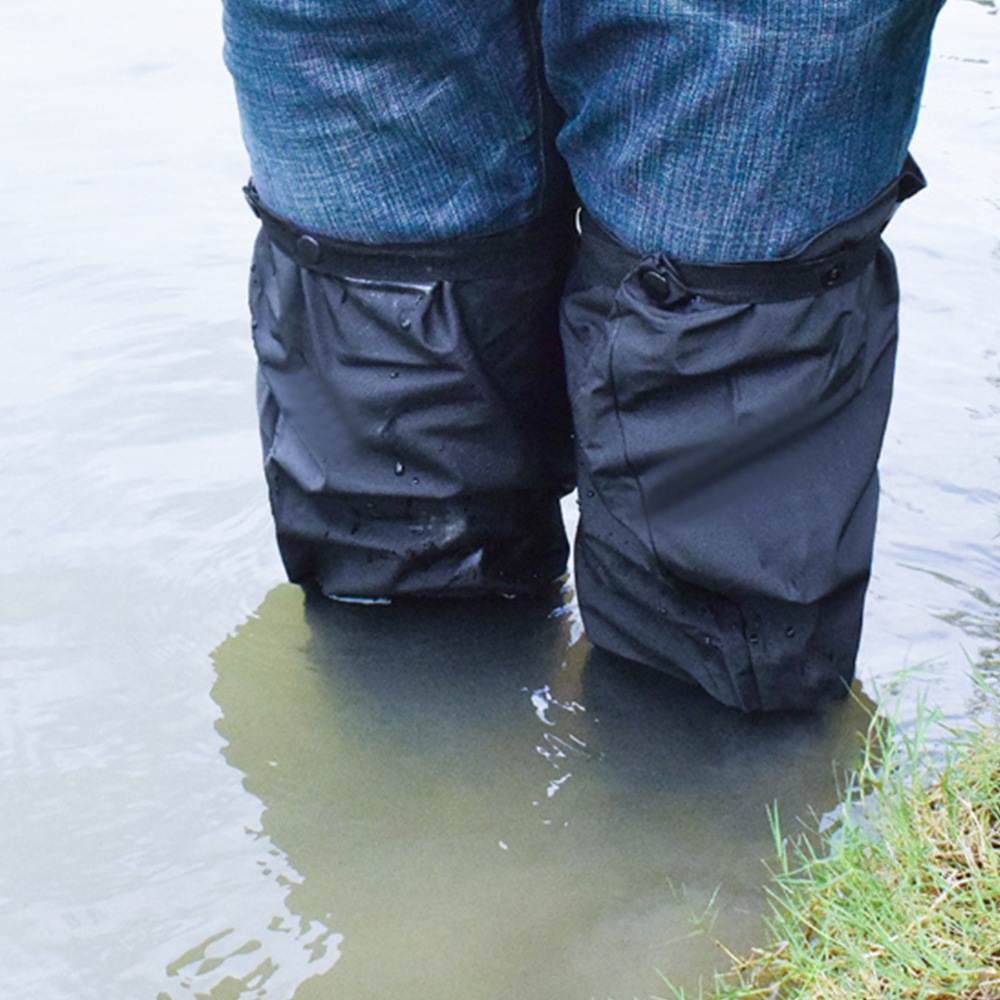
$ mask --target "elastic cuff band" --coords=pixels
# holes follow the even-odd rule
[[[725,303],[778,302],[813,296],[849,282],[862,273],[878,252],[883,230],[898,205],[926,186],[926,179],[909,153],[899,175],[860,211],[826,229],[793,256],[729,264],[695,264],[678,262],[662,254],[640,254],[622,245],[587,214],[582,214],[582,229],[585,240],[585,267],[594,266],[617,282],[646,261],[639,274],[643,289],[653,298],[667,305],[695,296]]]
[[[519,227],[486,236],[434,242],[372,244],[340,240],[304,228],[266,208],[251,179],[243,189],[247,201],[273,243],[301,266],[328,275],[410,283],[477,280],[501,277],[537,268],[539,260],[548,267],[564,263],[578,239],[573,224],[573,208],[569,205],[534,219]]]

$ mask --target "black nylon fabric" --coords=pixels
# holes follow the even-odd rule
[[[542,593],[564,572],[568,551],[557,500],[573,486],[571,435],[558,327],[558,305],[568,253],[527,256],[520,273],[481,280],[408,282],[326,274],[304,267],[280,250],[263,229],[256,242],[249,295],[259,364],[258,398],[265,468],[281,554],[291,580],[316,586],[332,597],[390,597],[395,594],[454,595]]]
[[[898,293],[893,258],[883,243],[860,273],[818,294],[781,301],[731,303],[681,292],[657,299],[642,277],[663,263],[656,255],[635,259],[625,276],[606,266],[607,254],[585,231],[579,260],[568,281],[562,310],[562,331],[576,435],[581,514],[576,550],[577,589],[587,634],[598,647],[692,679],[721,701],[745,711],[813,708],[826,699],[844,695],[853,676],[874,535],[878,490],[876,466],[890,401],[897,330]],[[826,233],[790,264],[828,253],[857,232],[857,218]],[[879,232],[892,212],[889,207],[874,229]]]

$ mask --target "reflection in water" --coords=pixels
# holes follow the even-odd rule
[[[300,876],[288,881],[287,907],[305,923],[336,932],[340,956],[329,970],[300,984],[294,1000],[386,998],[573,1000],[643,996],[664,991],[657,969],[688,985],[725,961],[714,940],[739,949],[758,940],[767,860],[774,856],[767,809],[777,799],[784,823],[832,808],[837,800],[837,774],[856,760],[869,718],[860,700],[849,699],[819,716],[747,718],[717,705],[695,689],[568,641],[568,618],[533,602],[397,603],[387,607],[359,607],[303,599],[299,590],[285,584],[272,590],[257,614],[217,649],[215,688],[226,757],[264,807],[259,832]],[[192,986],[217,1000],[207,989],[218,967]]]

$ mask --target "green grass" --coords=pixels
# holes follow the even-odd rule
[[[872,723],[869,753],[852,781],[837,823],[816,844],[803,839],[791,845],[782,835],[776,815],[773,822],[778,858],[767,946],[733,958],[732,971],[717,976],[707,996],[723,1000],[953,1000],[998,1000],[1000,996],[1000,736],[993,714],[992,724],[972,723],[949,738],[943,755],[929,751],[926,735],[931,718],[925,712],[914,736],[886,735],[886,727]],[[995,710],[1000,700],[981,685]],[[692,995],[669,987],[676,1000]]]

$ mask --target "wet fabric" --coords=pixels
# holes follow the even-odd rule
[[[346,272],[333,276],[303,265],[280,249],[264,229],[257,240],[251,279],[251,309],[259,366],[258,399],[266,472],[281,553],[291,580],[321,587],[330,596],[372,598],[415,593],[439,596],[542,593],[564,572],[568,553],[558,501],[572,486],[572,451],[557,316],[569,245],[565,219],[553,221],[565,238],[560,254],[558,236],[537,237],[533,228],[507,241],[520,251],[520,272],[466,280],[424,279],[428,267],[416,250],[409,255],[410,280],[371,277],[365,257],[338,260]],[[459,242],[446,253],[431,251],[437,269],[475,272],[476,243]],[[477,249],[497,266],[495,247]]]
[[[878,491],[876,465],[889,408],[897,333],[898,292],[892,256],[883,244],[873,244],[899,199],[923,185],[915,167],[859,214],[820,235],[791,260],[745,265],[748,273],[770,273],[759,301],[731,302],[740,269],[722,270],[719,296],[690,294],[664,256],[612,252],[607,235],[587,231],[563,299],[563,337],[576,434],[581,515],[576,547],[576,585],[588,637],[605,649],[694,680],[720,701],[746,711],[807,708],[845,693],[853,676],[874,537]],[[822,261],[828,287],[805,295],[799,286],[812,261]],[[785,296],[781,294],[783,271],[791,275]]]
[[[848,0],[819,4],[795,0],[497,0],[488,4],[446,0],[418,4],[399,0],[224,0],[227,63],[235,79],[243,132],[263,202],[302,225],[341,239],[373,243],[433,240],[498,232],[526,223],[563,197],[568,170],[585,207],[599,224],[635,250],[659,250],[688,261],[743,261],[786,254],[868,202],[900,169],[913,130],[932,26],[941,0]]]

